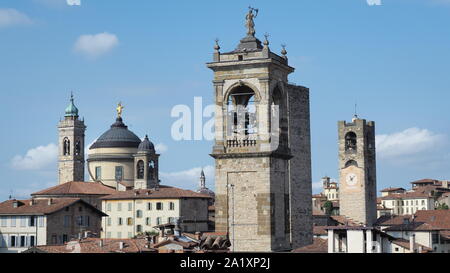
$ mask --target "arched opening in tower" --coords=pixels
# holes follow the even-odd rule
[[[357,148],[357,137],[355,133],[353,132],[348,132],[345,136],[345,151],[350,152],[356,152]]]
[[[230,93],[228,97],[227,104],[227,137],[235,137],[244,138],[248,136],[253,135],[257,133],[256,111],[255,98],[255,92],[249,87],[244,85],[240,85],[242,86],[235,87]]]

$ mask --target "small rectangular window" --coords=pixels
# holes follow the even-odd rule
[[[34,237],[33,235],[29,237],[30,247],[36,246],[35,245],[35,235]]]
[[[102,175],[101,174],[101,168],[102,167],[99,166],[95,167],[95,180],[101,180]]]
[[[169,205],[169,210],[175,210],[175,206],[174,202],[170,202]]]
[[[147,204],[147,208],[148,210],[152,210],[152,203],[148,202]]]
[[[122,181],[123,177],[123,166],[116,166],[115,169],[115,180],[118,181]]]
[[[123,221],[121,217],[119,217],[118,220],[118,224],[120,227],[123,223]]]
[[[34,227],[35,225],[35,216],[30,216],[29,221],[29,225],[30,227]]]
[[[70,225],[70,217],[69,215],[65,215],[63,221],[63,226],[65,227],[69,227]]]
[[[117,210],[120,211],[122,210],[122,203],[118,203],[117,206]]]
[[[1,222],[1,227],[7,227],[7,217],[6,216],[2,216],[1,218],[0,216]]]
[[[156,210],[163,210],[163,203],[161,202],[157,202],[156,205]]]
[[[128,203],[128,211],[132,211],[132,203],[130,203],[132,202]]]
[[[107,206],[107,211],[111,211],[112,204],[110,203],[108,203]]]
[[[20,226],[22,227],[26,227],[27,225],[27,217],[23,216],[21,217],[20,218]]]
[[[16,221],[17,217],[15,216],[11,216],[11,222],[10,226],[12,227],[16,227]]]
[[[10,235],[10,247],[16,247],[17,245],[16,236],[12,235],[11,237]]]
[[[38,221],[39,223],[39,227],[44,227],[44,216],[40,216]]]
[[[111,217],[108,217],[107,220],[107,226],[111,226],[111,221],[112,223]]]
[[[121,232],[117,232],[117,238],[120,238],[118,239],[122,238],[122,233]]]

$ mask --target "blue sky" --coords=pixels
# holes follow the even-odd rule
[[[364,0],[285,1],[281,2],[254,0],[244,1],[103,1],[81,0],[81,5],[69,6],[65,0],[0,0],[0,93],[2,128],[0,136],[0,200],[12,193],[16,197],[26,197],[31,192],[56,184],[55,144],[57,140],[57,124],[67,105],[70,91],[74,91],[76,103],[87,124],[86,142],[90,143],[108,128],[115,118],[114,106],[121,100],[125,106],[124,120],[132,131],[142,137],[147,134],[162,152],[160,167],[164,183],[191,189],[196,187],[201,166],[206,169],[208,187],[213,188],[213,160],[210,156],[212,141],[174,141],[171,137],[171,126],[176,119],[170,116],[171,109],[179,103],[193,107],[195,96],[202,97],[204,106],[213,102],[212,73],[204,64],[212,60],[214,39],[219,38],[222,51],[231,51],[245,34],[244,17],[249,4],[261,10],[255,21],[258,38],[262,39],[265,32],[270,33],[270,49],[278,54],[282,43],[287,44],[289,63],[296,68],[289,81],[311,88],[312,169],[315,193],[319,179],[325,175],[338,179],[337,138],[337,121],[352,118],[356,102],[360,117],[375,121],[377,134],[377,163],[378,189],[390,186],[409,187],[409,181],[425,178],[450,179],[450,117],[449,113],[450,59],[450,0],[383,0],[380,5],[370,5]]]

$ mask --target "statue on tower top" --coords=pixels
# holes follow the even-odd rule
[[[247,35],[250,36],[254,37],[255,35],[255,25],[253,19],[257,17],[258,13],[258,9],[253,8],[249,6],[249,11],[246,16],[246,24],[245,24],[248,30],[247,31]],[[253,13],[254,12],[256,13]]]
[[[124,105],[123,107],[120,101],[116,109],[119,119],[120,118],[122,117],[122,111],[123,113]]]

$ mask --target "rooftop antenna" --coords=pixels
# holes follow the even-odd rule
[[[354,110],[354,119],[358,119],[357,108],[357,103],[355,103]]]

